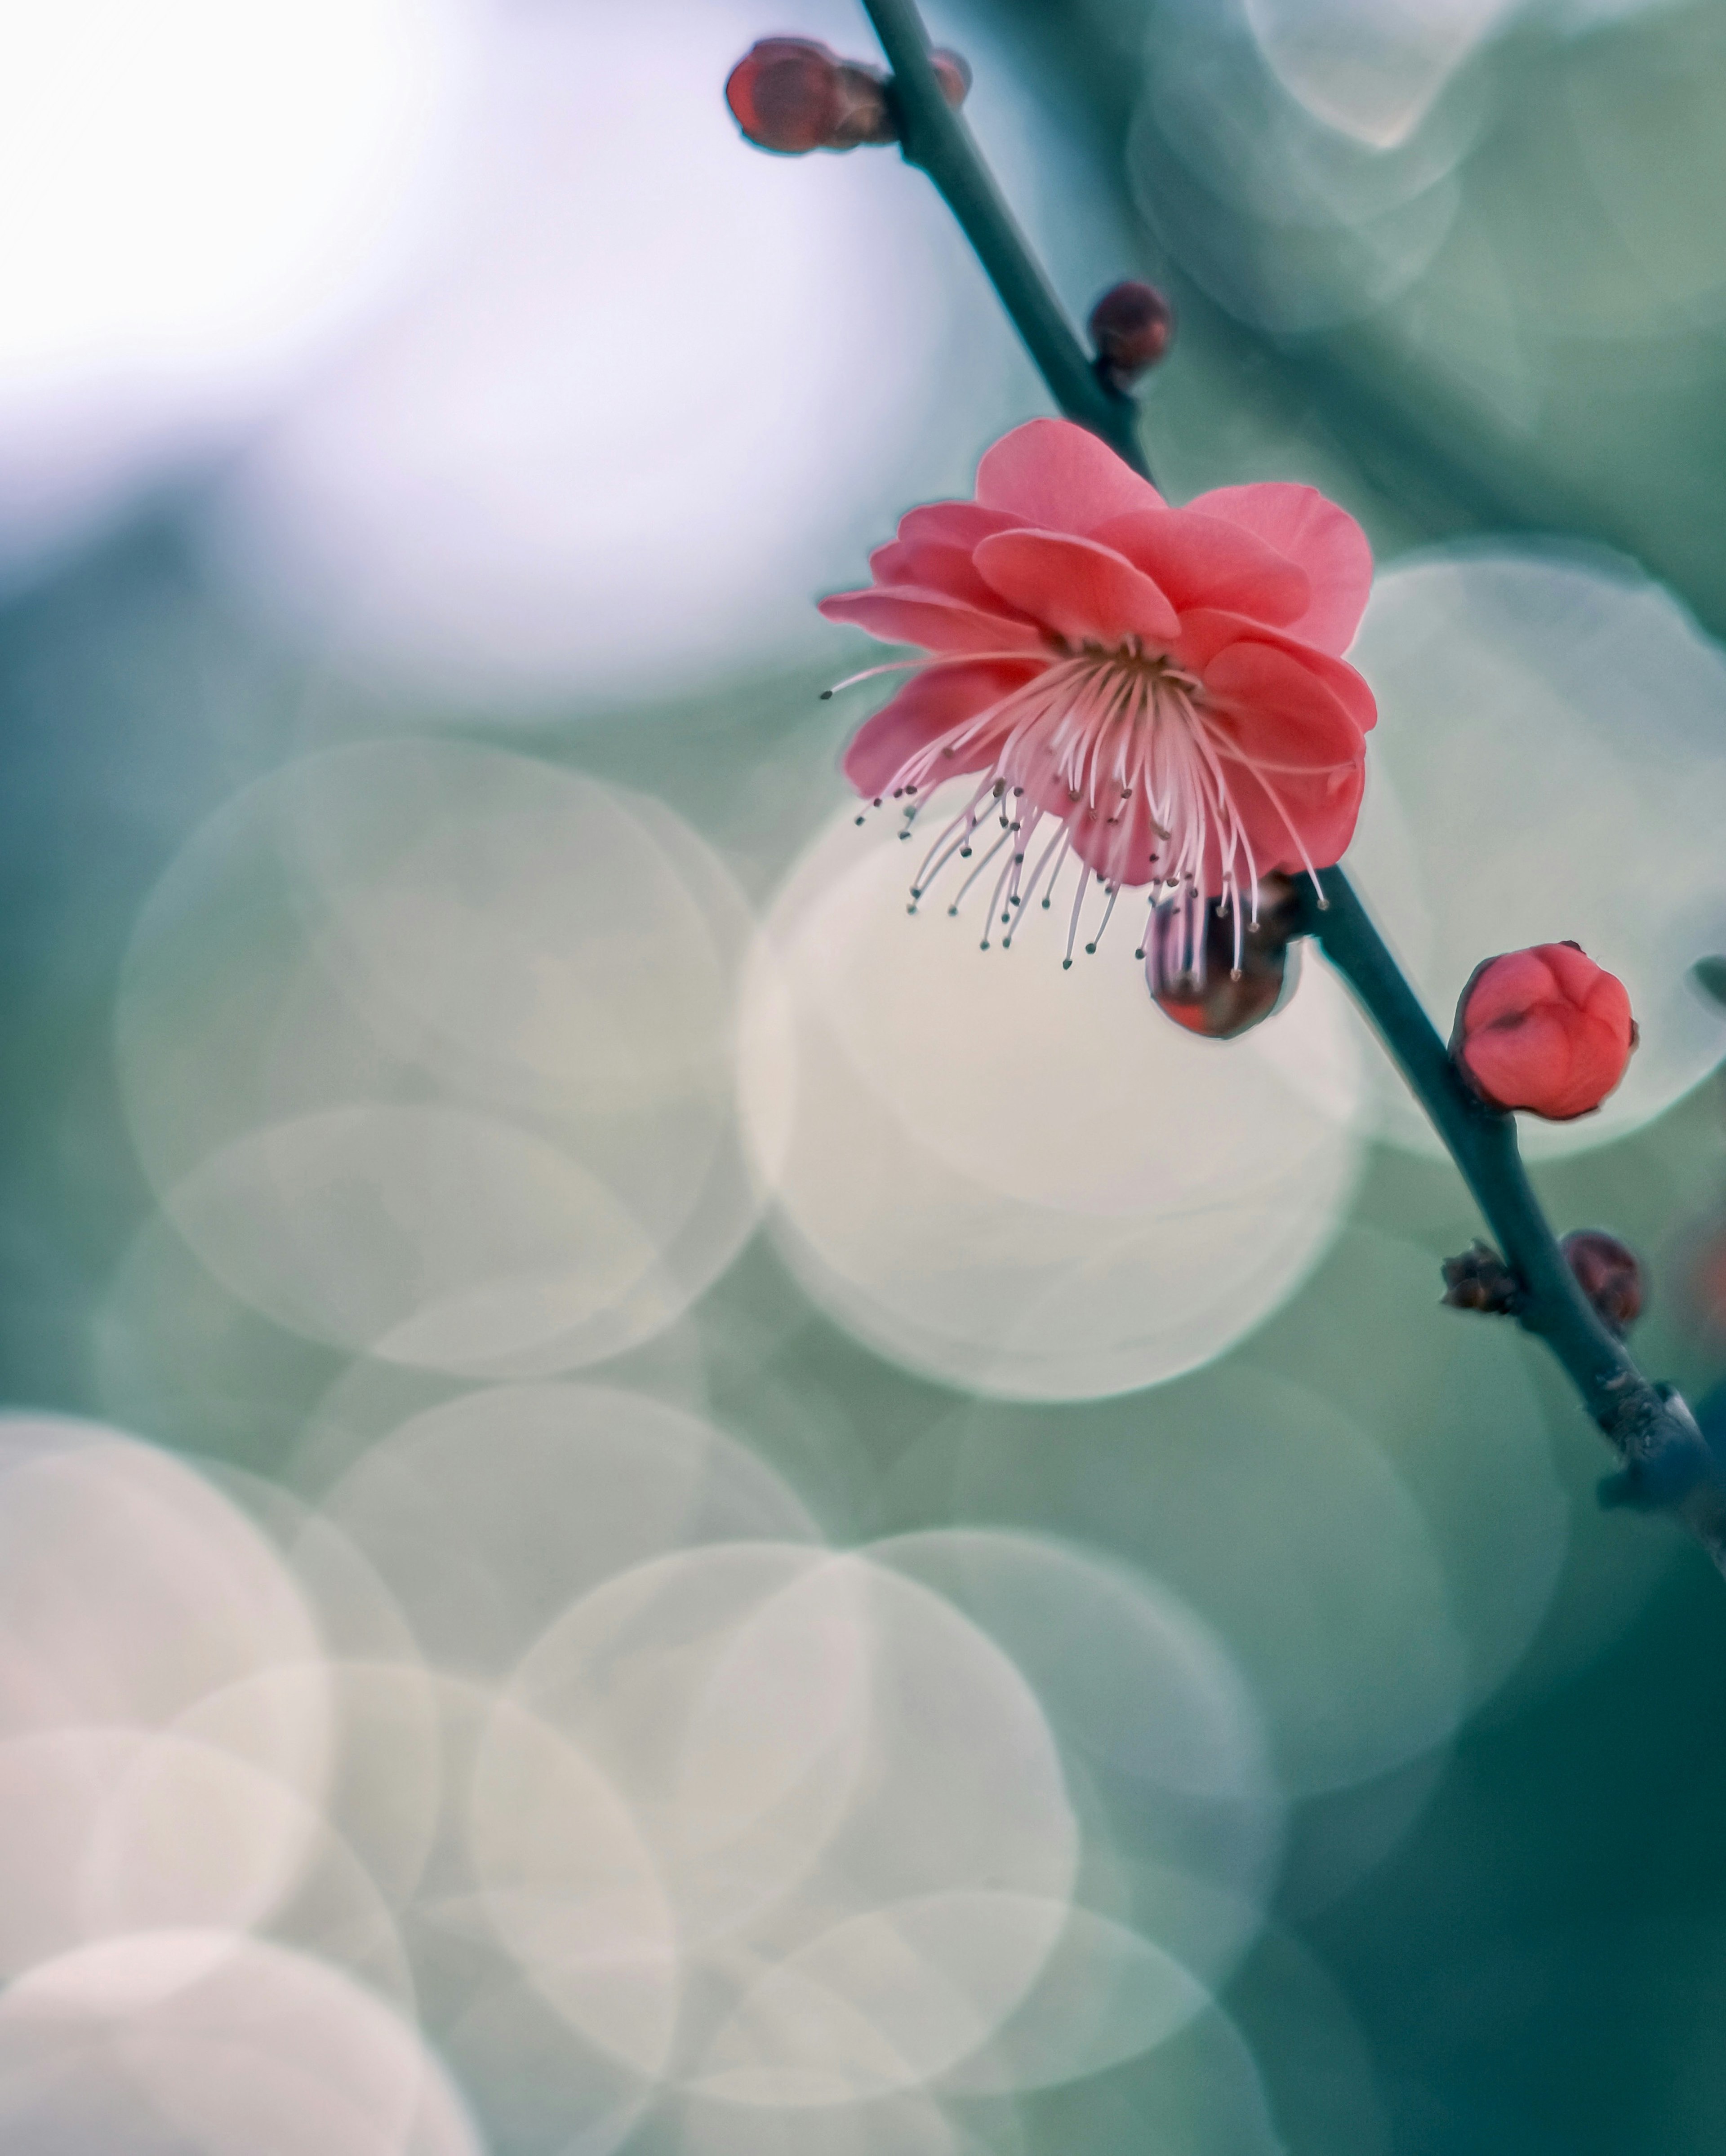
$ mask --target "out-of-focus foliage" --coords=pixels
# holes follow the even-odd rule
[[[977,451],[1041,397],[922,180],[886,154],[773,164],[738,144],[718,93],[729,60],[776,28],[869,49],[841,0],[618,10],[580,1],[395,17],[326,57],[370,202],[438,205],[381,269],[355,239],[308,289],[246,270],[289,328],[237,393],[195,309],[145,368],[113,337],[48,379],[80,421],[8,511],[1,641],[0,2152],[204,2156],[766,2155],[1704,2153],[1726,2136],[1721,1584],[1664,1530],[1594,1509],[1605,1455],[1550,1363],[1507,1325],[1439,1308],[1439,1265],[1479,1224],[1312,954],[1285,1010],[1236,1044],[1192,1040],[1150,1009],[1127,933],[1062,974],[1057,930],[983,957],[963,922],[903,911],[904,848],[843,800],[835,752],[860,704],[815,701],[852,649],[801,618],[911,499],[962,490]],[[1621,1097],[1538,1159],[1556,1224],[1610,1227],[1645,1259],[1644,1362],[1698,1396],[1726,1360],[1719,1016],[1685,975],[1726,942],[1726,592],[1714,498],[1726,359],[1726,33],[1718,8],[983,1],[932,21],[977,66],[970,114],[1076,313],[1117,275],[1166,283],[1181,332],[1146,393],[1146,446],[1169,495],[1267,476],[1319,483],[1368,525],[1384,572],[1355,655],[1380,694],[1359,876],[1441,1020],[1478,956],[1573,934],[1630,983],[1645,1040]],[[270,84],[223,57],[187,7],[174,22],[233,131]],[[155,296],[240,290],[219,218]],[[322,230],[259,126],[246,185]],[[92,199],[124,182],[71,123],[59,148]],[[40,409],[37,382],[0,409],[0,449]]]

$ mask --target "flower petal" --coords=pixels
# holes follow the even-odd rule
[[[1194,499],[1187,508],[1241,526],[1305,570],[1312,583],[1312,598],[1305,613],[1286,624],[1292,633],[1328,652],[1339,655],[1353,639],[1369,593],[1372,575],[1371,552],[1364,534],[1353,517],[1313,488],[1279,481],[1218,489]]]
[[[973,501],[948,501],[917,506],[899,519],[897,539],[907,542],[927,540],[971,548],[992,533],[1023,526],[1024,517],[1005,511],[984,507]]]
[[[833,595],[819,602],[820,613],[830,620],[850,623],[885,640],[917,644],[931,650],[989,654],[1022,649],[1031,654],[1045,651],[1043,634],[1034,624],[1009,617],[1005,612],[990,613],[943,593],[910,587],[884,587]]]
[[[989,613],[1000,613],[1020,619],[1019,611],[1005,603],[976,570],[971,546],[928,537],[901,538],[876,548],[870,557],[871,570],[878,587],[912,587],[949,597]]]
[[[841,760],[844,774],[860,795],[873,799],[886,793],[908,758],[1004,698],[1040,670],[1040,665],[938,665],[916,677],[860,726]],[[992,737],[977,746],[973,757],[954,760],[943,776],[986,767],[999,746]]]
[[[1057,531],[1086,534],[1112,516],[1163,506],[1155,489],[1087,429],[1068,421],[1041,418],[1013,430],[984,454],[977,473],[976,501],[983,507],[1010,511],[1019,522]]]
[[[1074,643],[1095,640],[1113,646],[1134,635],[1166,644],[1179,633],[1179,618],[1158,585],[1115,551],[1087,540],[1053,531],[1016,530],[984,539],[974,551],[975,565],[988,585],[1004,598]]]
[[[1213,736],[1220,735],[1239,758],[1261,769],[1274,772],[1320,772],[1360,760],[1365,752],[1361,730],[1343,703],[1311,670],[1286,652],[1266,644],[1241,641],[1230,645],[1217,657],[1205,674],[1202,718]]]
[[[1252,865],[1261,876],[1276,869],[1294,875],[1332,865],[1342,858],[1354,836],[1364,785],[1364,759],[1325,773],[1281,773],[1259,777],[1241,766],[1229,765],[1230,800],[1252,850]],[[1205,864],[1208,885],[1214,892],[1222,888],[1220,844],[1213,837]]]
[[[1138,511],[1111,521],[1092,535],[1097,542],[1116,549],[1155,581],[1178,609],[1224,608],[1269,624],[1291,624],[1307,612],[1313,594],[1307,572],[1242,526],[1189,509]]]
[[[1362,731],[1369,731],[1376,723],[1377,710],[1372,691],[1362,675],[1343,660],[1285,631],[1269,628],[1238,614],[1212,609],[1195,609],[1182,615],[1180,635],[1173,649],[1177,661],[1206,680],[1221,653],[1237,643],[1246,642],[1284,652],[1328,688]]]

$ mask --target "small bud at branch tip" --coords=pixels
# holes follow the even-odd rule
[[[812,39],[780,35],[759,40],[734,68],[726,83],[726,100],[742,132],[754,145],[778,154],[797,157],[819,149],[837,151],[891,143],[900,139],[887,80],[881,69],[864,63],[840,59],[825,44]],[[971,69],[960,54],[943,48],[930,54],[931,64],[943,97],[955,110],[963,103],[972,81]]]

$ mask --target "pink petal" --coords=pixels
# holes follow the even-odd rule
[[[1342,703],[1312,671],[1285,652],[1259,643],[1238,642],[1221,652],[1205,673],[1204,715],[1208,726],[1230,743],[1242,760],[1271,772],[1318,772],[1362,759],[1365,752],[1360,728]]]
[[[1057,531],[1086,534],[1113,516],[1163,505],[1155,490],[1088,430],[1065,420],[1040,418],[1012,431],[985,453],[978,469],[976,501],[986,508],[1010,511],[1019,523]]]
[[[1246,642],[1284,652],[1329,689],[1362,732],[1369,731],[1376,724],[1376,705],[1370,688],[1357,670],[1332,654],[1294,637],[1291,632],[1268,628],[1239,614],[1211,609],[1195,609],[1184,614],[1174,654],[1178,662],[1207,680],[1219,655],[1234,644]]]
[[[1354,836],[1364,784],[1364,759],[1323,773],[1277,773],[1261,780],[1240,766],[1229,766],[1230,798],[1252,850],[1253,865],[1261,875],[1276,869],[1294,875],[1304,873],[1309,862],[1314,869],[1333,865],[1342,858]],[[1221,888],[1220,847],[1215,840],[1207,855],[1206,873],[1212,891]]]
[[[1307,613],[1312,595],[1307,572],[1240,525],[1188,509],[1138,511],[1109,521],[1092,535],[1097,542],[1117,550],[1156,582],[1179,610],[1201,608],[1227,609],[1262,623],[1283,625]]]
[[[871,572],[878,587],[912,587],[950,597],[985,612],[1017,613],[1017,610],[1007,607],[975,568],[971,546],[920,536],[907,539],[902,536],[875,550],[869,557]]]
[[[1090,541],[1056,532],[1017,530],[984,539],[974,551],[975,565],[987,583],[1003,598],[1074,643],[1093,640],[1113,646],[1134,635],[1165,644],[1179,632],[1179,618],[1158,586],[1120,554]]]
[[[1353,517],[1313,488],[1286,483],[1267,482],[1217,490],[1196,498],[1187,508],[1241,526],[1305,570],[1312,583],[1312,599],[1305,613],[1285,625],[1304,640],[1339,655],[1353,639],[1368,598],[1372,577],[1371,553],[1365,535]]]
[[[957,665],[936,666],[915,678],[861,726],[846,749],[841,765],[845,777],[860,795],[873,799],[888,790],[908,757],[1004,698],[1040,670],[1033,665]],[[995,754],[995,742],[979,744],[973,757],[955,759],[948,768],[951,776],[985,767]]]
[[[907,587],[886,587],[834,595],[819,601],[819,610],[829,620],[851,623],[886,640],[916,644],[933,651],[972,652],[981,654],[1020,649],[1040,655],[1045,649],[1041,632],[1034,625],[999,613],[989,613],[942,593]]]
[[[900,519],[896,536],[904,542],[927,540],[973,548],[981,540],[998,531],[1020,526],[1025,520],[1005,511],[985,508],[973,501],[950,501],[916,506]]]

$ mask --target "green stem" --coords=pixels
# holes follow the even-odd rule
[[[1610,1501],[1668,1509],[1678,1515],[1726,1572],[1726,1480],[1682,1400],[1647,1379],[1579,1288],[1533,1192],[1519,1156],[1513,1116],[1485,1107],[1465,1085],[1436,1030],[1339,867],[1320,871],[1318,893],[1307,887],[1301,926],[1347,981],[1475,1196],[1519,1284],[1518,1322],[1547,1343],[1623,1463]],[[947,105],[931,64],[929,40],[914,0],[862,0],[893,71],[892,88],[906,159],[924,169],[954,213],[1064,416],[1092,431],[1148,478],[1133,402],[1102,383],[1006,207],[963,122]]]
[[[1135,401],[1103,382],[1070,325],[1061,303],[1014,219],[963,118],[948,105],[929,62],[930,42],[914,0],[862,0],[894,74],[891,87],[904,157],[931,177],[960,225],[1064,415],[1096,433],[1144,477],[1151,476],[1138,439]]]

